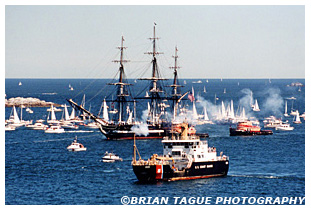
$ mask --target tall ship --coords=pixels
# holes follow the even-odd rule
[[[222,151],[218,156],[215,147],[209,147],[207,141],[201,141],[198,136],[188,134],[188,123],[185,122],[180,125],[182,129],[182,133],[172,133],[171,137],[166,137],[162,140],[163,148],[163,155],[154,154],[148,160],[144,160],[140,157],[134,138],[134,144],[132,165],[134,173],[139,181],[144,182],[171,181],[197,179],[226,176],[229,169],[229,157],[224,155]],[[139,155],[139,159],[137,161],[137,154]]]
[[[167,103],[166,105],[167,99],[171,99],[173,102],[174,111],[178,108],[177,104],[187,93],[182,95],[177,92],[177,88],[181,86],[177,84],[177,71],[176,62],[175,60],[174,80],[174,84],[169,87],[173,87],[173,92],[171,98],[167,97],[165,93],[164,88],[161,81],[166,80],[166,79],[160,77],[157,61],[157,55],[162,54],[156,51],[156,42],[159,38],[156,37],[155,24],[153,30],[153,36],[151,39],[153,44],[153,48],[152,52],[147,52],[147,54],[152,55],[152,72],[151,77],[145,78],[141,78],[138,80],[144,80],[151,81],[145,97],[133,97],[130,93],[128,86],[133,85],[128,83],[125,78],[124,63],[128,61],[123,59],[123,55],[125,47],[123,45],[124,39],[122,36],[120,51],[120,59],[115,61],[115,62],[119,63],[119,78],[117,83],[110,83],[107,85],[113,85],[117,87],[116,93],[117,91],[116,99],[109,101],[115,103],[114,112],[114,119],[110,120],[97,117],[91,113],[82,106],[80,106],[71,99],[67,100],[73,107],[85,113],[98,124],[101,132],[105,135],[107,139],[133,139],[136,132],[136,139],[157,138],[162,138],[167,135],[171,127],[171,122],[166,119],[166,113],[165,109],[170,107]],[[148,100],[148,115],[145,122],[140,122],[136,120],[136,100]],[[132,112],[128,104],[133,104]],[[177,115],[175,111],[173,116]],[[140,133],[136,131],[140,129]],[[175,59],[178,57],[175,54]]]

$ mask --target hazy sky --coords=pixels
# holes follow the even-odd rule
[[[120,44],[122,34],[125,39],[124,45],[128,47],[125,52],[126,58],[132,61],[124,66],[128,77],[133,78],[151,75],[150,56],[143,53],[151,50],[151,42],[148,38],[152,36],[153,25],[156,21],[156,35],[161,38],[158,42],[159,51],[165,53],[158,56],[160,70],[165,77],[172,78],[172,70],[168,68],[173,64],[174,47],[178,46],[179,62],[181,68],[179,72],[180,78],[305,78],[305,6],[300,6],[5,6],[5,14],[5,63],[5,78],[113,78],[118,70],[118,65],[110,61],[117,59],[119,51],[116,49]]]

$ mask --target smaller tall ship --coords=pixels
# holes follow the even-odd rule
[[[171,137],[166,137],[162,140],[163,146],[163,153],[162,157],[157,154],[152,155],[150,159],[146,160],[141,159],[135,143],[135,137],[134,140],[134,151],[132,163],[133,170],[138,180],[142,182],[172,181],[181,180],[200,179],[205,178],[226,176],[229,168],[229,157],[224,155],[222,151],[218,157],[215,147],[209,147],[207,141],[201,141],[199,137],[194,135],[188,135],[188,123],[181,123],[180,127],[182,128],[181,134],[173,132]],[[136,159],[136,152],[139,156],[139,160]]]
[[[272,130],[262,130],[259,125],[254,125],[253,122],[249,121],[242,121],[244,122],[239,122],[236,127],[236,128],[231,127],[229,128],[230,134],[230,136],[241,136],[258,135],[271,135],[273,134]]]

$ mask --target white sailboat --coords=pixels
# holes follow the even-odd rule
[[[298,110],[296,110],[296,115],[294,119],[293,123],[298,124],[302,123],[301,122],[300,117]]]
[[[105,121],[109,121],[108,108],[107,104],[105,99],[104,98],[103,105],[103,118]]]
[[[296,116],[296,109],[295,111],[293,104],[294,106],[294,100],[296,100],[296,98],[294,97],[292,97],[287,99],[292,100],[291,110],[290,115],[292,116]]]
[[[79,126],[74,124],[70,119],[69,113],[67,107],[66,103],[64,106],[64,117],[61,121],[61,125],[63,128],[72,129],[78,129],[79,127]]]
[[[225,106],[223,101],[222,100],[221,109],[221,114],[222,118],[225,118],[226,116],[226,111]]]
[[[253,111],[257,111],[256,112],[260,111],[259,105],[258,104],[257,99],[255,99],[255,103],[253,109]]]
[[[204,124],[214,124],[211,120],[210,121],[207,113],[206,107],[204,107],[204,119],[203,120]]]
[[[233,101],[232,99],[231,102],[231,111],[230,109],[231,113],[230,117],[233,119],[235,118],[234,108]]]
[[[133,111],[130,111],[129,116],[127,120],[128,125],[129,124],[133,123]]]
[[[69,112],[68,111],[66,103],[64,106],[64,117],[63,121],[68,121],[69,123],[70,119]]]
[[[54,108],[52,103],[51,106],[50,111],[51,109],[50,114],[50,119],[47,120],[48,123],[59,123],[59,122],[56,118],[56,117],[55,113]]]
[[[194,120],[198,120],[198,115],[195,104],[195,101],[193,101],[193,114],[192,112],[193,116],[192,114]]]
[[[239,122],[243,121],[242,122],[248,120],[248,118],[247,118],[245,113],[245,109],[243,106],[242,111],[239,117],[238,121],[241,121]]]
[[[20,119],[16,110],[15,106],[13,106],[13,115],[11,115],[9,120],[8,121],[8,122],[11,126],[18,127],[25,125]]]

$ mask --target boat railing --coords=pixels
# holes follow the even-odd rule
[[[132,164],[133,165],[147,166],[150,165],[148,166],[153,165],[169,165],[169,161],[161,160],[148,160],[146,161],[142,159],[135,161],[133,159]]]
[[[188,136],[186,137],[188,138],[184,139],[179,136],[175,137],[176,136],[168,137],[170,136],[165,136],[164,135],[163,140],[200,140],[200,137],[195,135],[190,135],[192,136]]]
[[[229,160],[229,157],[225,155],[220,155],[222,156],[217,156],[217,160],[222,161],[220,160],[226,161],[224,160]]]

